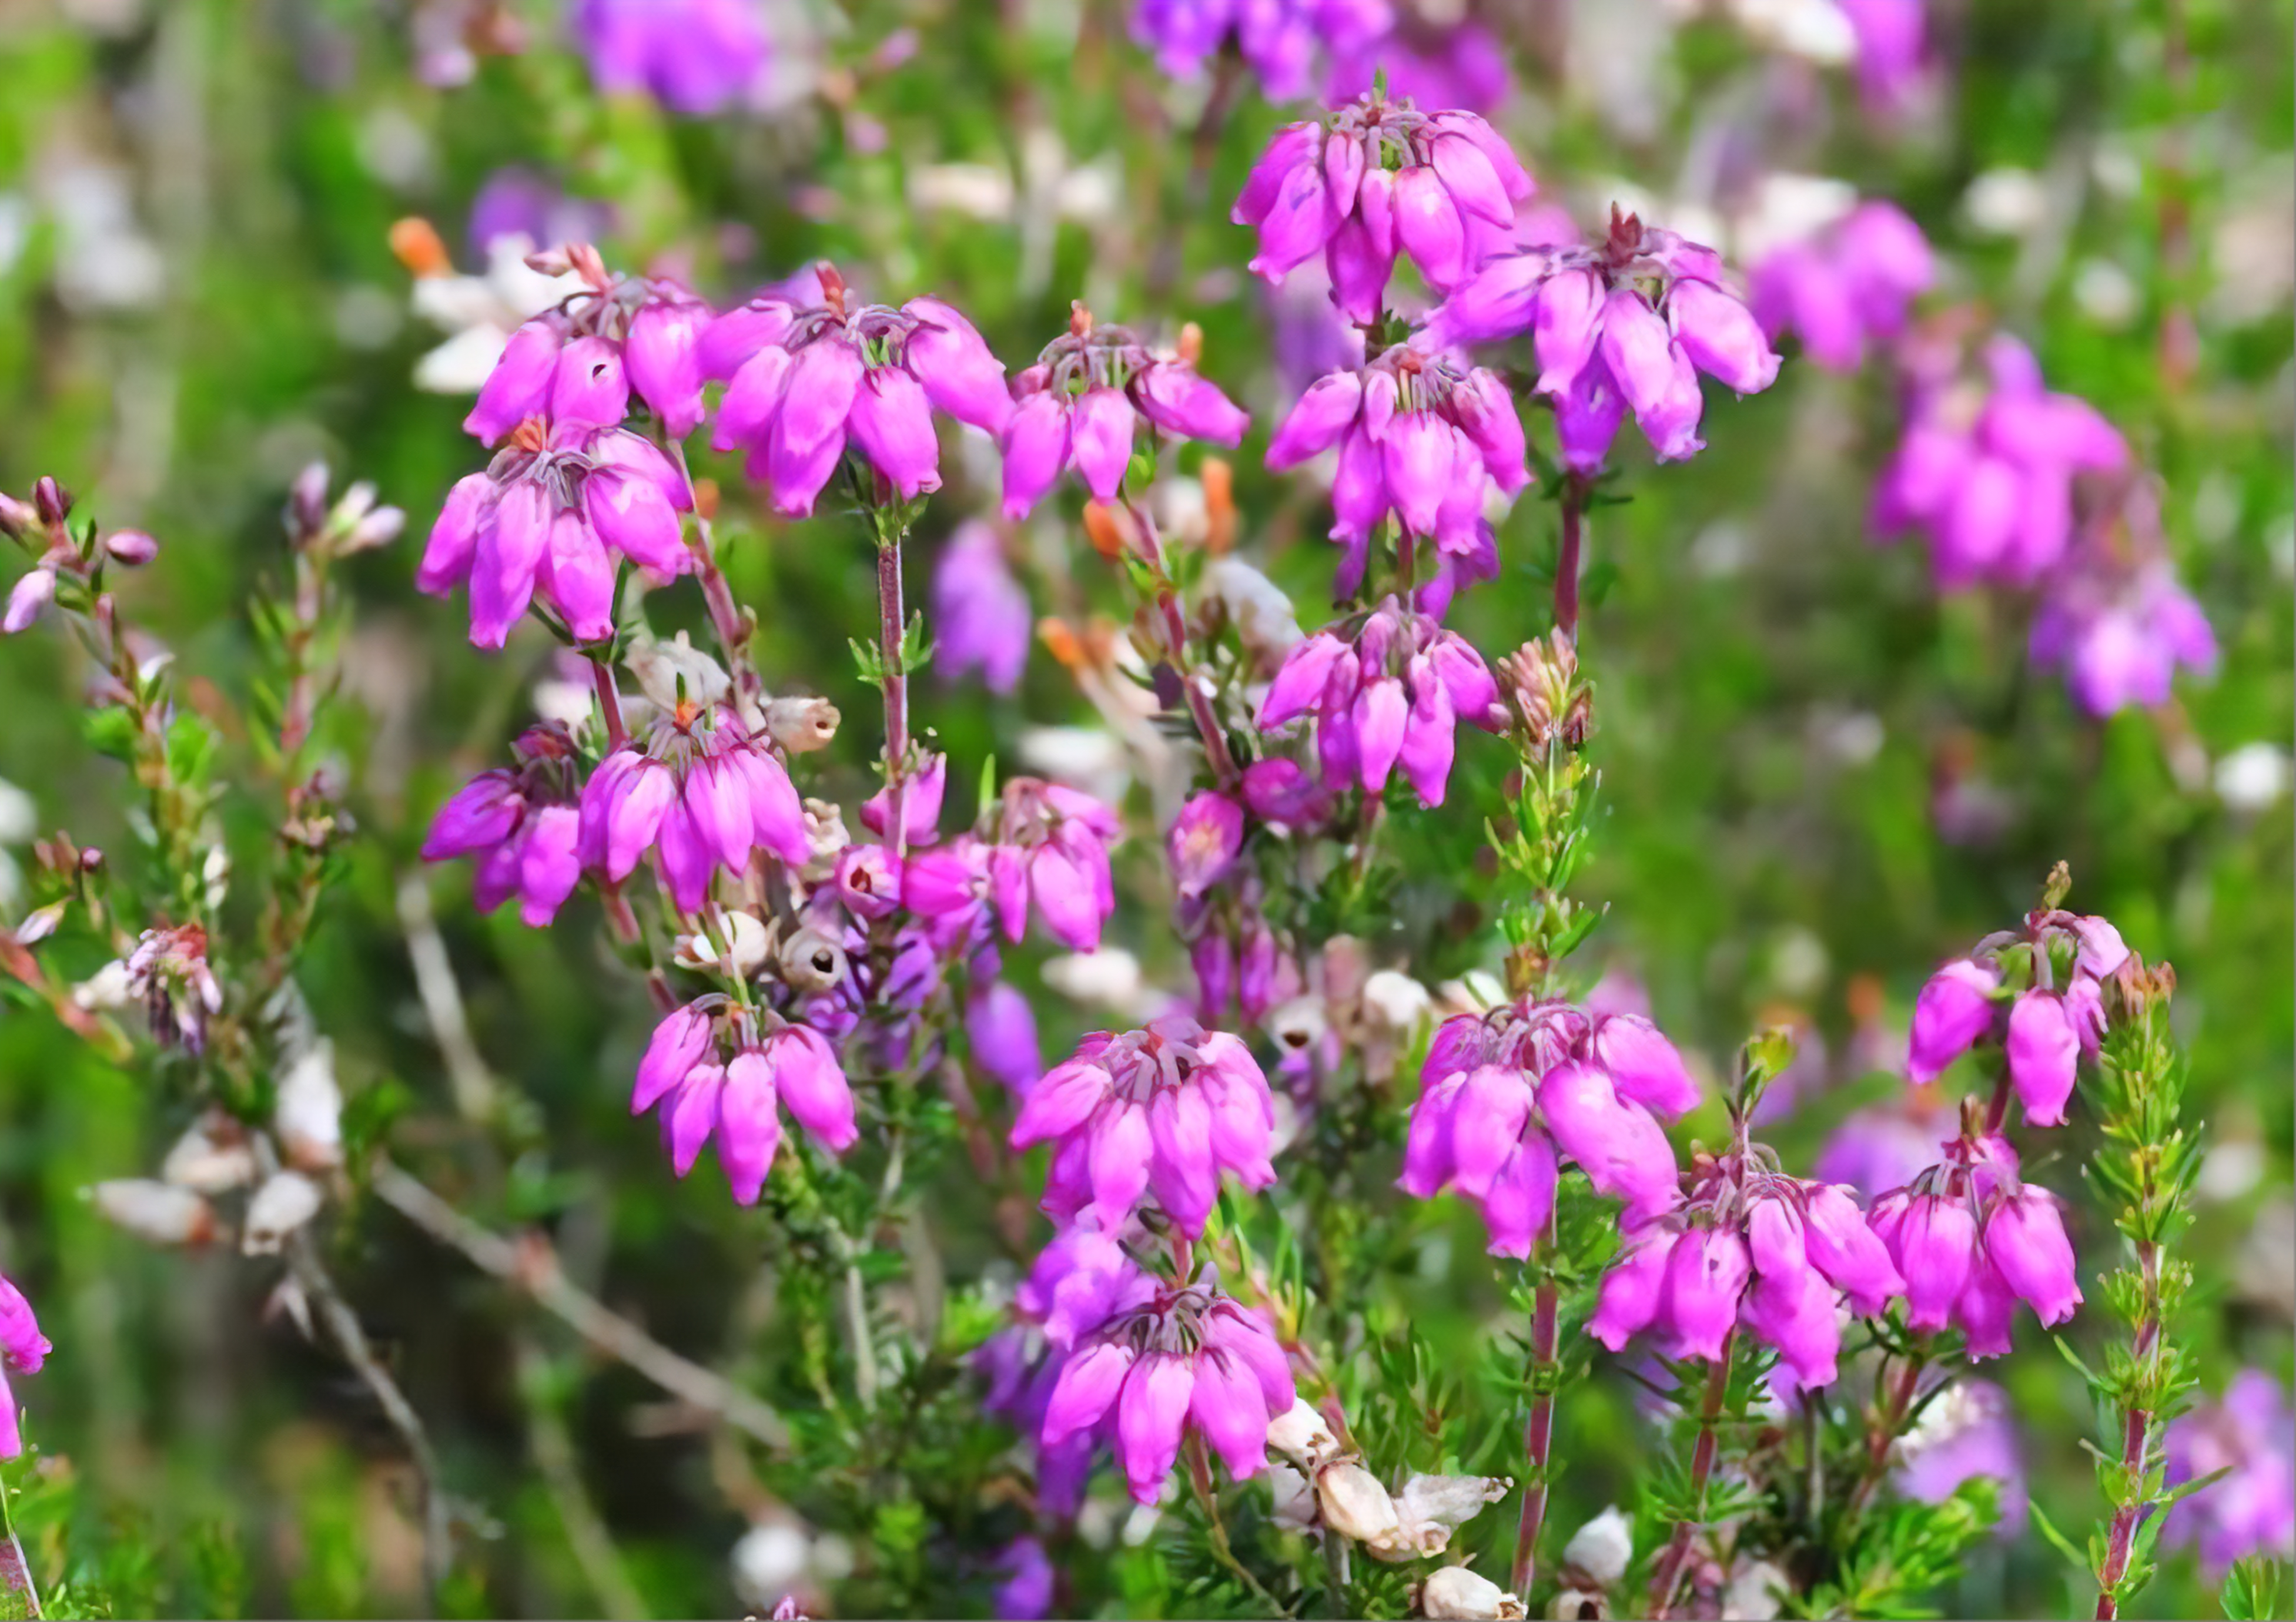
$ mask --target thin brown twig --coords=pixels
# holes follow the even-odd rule
[[[710,1370],[672,1350],[566,1279],[545,1245],[521,1246],[469,1217],[419,1180],[388,1160],[376,1162],[371,1184],[378,1196],[425,1233],[459,1252],[485,1273],[519,1287],[599,1349],[626,1364],[676,1397],[712,1414],[770,1447],[785,1448],[791,1440],[787,1425],[767,1404]]]

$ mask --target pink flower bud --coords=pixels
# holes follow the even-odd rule
[[[1990,966],[1959,958],[1944,965],[1923,987],[1914,1010],[1907,1070],[1908,1079],[1918,1085],[1931,1081],[1990,1028],[1995,1013],[1991,995],[2000,984],[1997,971]]]
[[[1718,1360],[1724,1355],[1724,1341],[1738,1318],[1739,1299],[1749,1278],[1749,1260],[1744,1241],[1731,1232],[1694,1228],[1680,1235],[1668,1261],[1660,1325],[1669,1356]]]
[[[2031,1125],[2045,1126],[2063,1125],[2066,1106],[2074,1087],[2080,1044],[2062,998],[2053,991],[2036,987],[2020,995],[2011,1011],[2005,1047],[2010,1080]]]
[[[1999,1201],[1987,1219],[1983,1231],[1984,1250],[2009,1288],[2031,1306],[2046,1327],[2067,1320],[2084,1298],[2078,1285],[2075,1255],[2065,1232],[2057,1200],[2045,1190],[2030,1185]]]

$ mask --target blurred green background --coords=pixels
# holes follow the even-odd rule
[[[2074,901],[2177,969],[2194,1110],[2215,1143],[2192,1249],[2207,1285],[2191,1324],[2212,1389],[2249,1362],[2286,1379],[2296,1280],[2290,798],[2296,176],[2291,6],[2277,0],[1977,0],[1934,8],[1950,61],[1939,106],[1892,132],[1863,120],[1841,76],[1780,63],[1715,8],[1518,0],[1480,9],[1514,46],[1519,87],[1497,116],[1552,197],[1592,224],[1615,195],[1714,209],[1690,155],[1728,141],[1903,202],[1946,256],[1943,299],[1972,299],[2033,345],[2053,384],[2095,402],[2161,474],[2177,561],[2223,643],[2222,668],[2162,709],[2093,722],[2023,656],[2027,605],[1994,594],[1938,601],[1919,547],[1872,547],[1863,506],[1896,424],[1885,384],[1792,365],[1767,395],[1710,406],[1706,454],[1660,473],[1629,450],[1624,504],[1595,515],[1587,651],[1599,683],[1605,823],[1589,887],[1612,907],[1594,954],[1642,979],[1663,1025],[1716,1072],[1753,1022],[1790,1012],[1824,1044],[1829,1083],[1771,1135],[1799,1166],[1844,1111],[1898,1085],[1869,1072],[1934,963],[2023,912],[2052,861],[2073,864]],[[1310,625],[1332,564],[1309,494],[1256,467],[1279,402],[1268,307],[1226,206],[1282,111],[1246,95],[1200,180],[1187,173],[1193,102],[1124,38],[1121,7],[1063,0],[778,4],[791,87],[770,111],[696,122],[594,94],[546,5],[521,5],[532,43],[443,91],[415,77],[407,5],[333,0],[0,0],[0,489],[54,473],[106,524],[149,528],[164,549],[121,597],[201,681],[242,698],[252,676],[245,597],[285,568],[277,516],[289,479],[315,456],[408,509],[411,536],[356,561],[348,691],[365,709],[349,796],[363,832],[299,979],[336,1052],[357,1129],[445,1184],[480,1175],[417,1000],[398,895],[430,811],[522,725],[551,646],[525,633],[498,657],[466,646],[461,612],[412,593],[415,549],[449,481],[480,463],[456,399],[415,389],[415,364],[445,336],[414,313],[390,225],[426,217],[467,270],[469,207],[490,173],[515,162],[607,209],[609,263],[674,266],[721,302],[827,254],[874,297],[948,296],[1017,369],[1084,299],[1104,318],[1203,324],[1205,369],[1255,412],[1236,470],[1242,548],[1292,592]],[[149,1172],[190,1117],[188,1103],[96,1060],[36,1008],[0,1003],[0,1266],[30,1294],[59,1351],[19,1392],[45,1462],[32,1508],[35,1568],[100,1583],[120,1612],[393,1613],[417,1604],[414,1541],[396,1446],[347,1372],[264,1309],[276,1267],[230,1253],[160,1253],[99,1220],[83,1188]],[[448,1604],[466,1612],[718,1614],[736,1606],[730,1552],[785,1491],[736,1444],[707,1434],[379,1204],[357,1202],[331,1233],[339,1274],[433,1429],[466,1525]],[[547,1218],[568,1271],[668,1343],[786,1402],[785,1321],[754,1225],[709,1177],[679,1186],[625,1104],[644,1005],[579,904],[547,932],[471,914],[459,867],[429,881],[480,1051],[512,1098],[502,1185],[472,1208],[498,1227]],[[775,691],[826,692],[849,718],[817,791],[858,798],[876,733],[843,642],[872,621],[873,563],[857,525],[762,520],[726,464],[728,567]],[[0,641],[0,776],[29,799],[31,829],[122,846],[118,768],[81,743],[81,668],[52,630]],[[2081,1381],[2026,1323],[2006,1364],[2037,1502],[2069,1528],[2095,1512]],[[1020,759],[1027,728],[1093,719],[1042,648],[1013,698],[926,682],[916,703],[968,782],[983,755]],[[1554,509],[1526,497],[1502,533],[1508,576],[1464,602],[1456,622],[1494,653],[1541,629]],[[1625,1390],[1598,1384],[1562,1416],[1558,1528],[1631,1491]],[[1474,740],[1447,813],[1398,818],[1415,867],[1469,892],[1481,809],[1496,806],[1505,750]],[[1948,1614],[2058,1613],[2086,1592],[2045,1543],[1985,1547]],[[1436,885],[1392,942],[1430,982],[1490,959],[1491,932]],[[1167,985],[1185,975],[1147,850],[1134,848],[1115,937]],[[993,459],[956,462],[911,554],[915,601],[939,534],[993,504]],[[1497,1304],[1464,1226],[1427,1322],[1464,1337]],[[975,1276],[997,1248],[960,1186],[941,1233],[953,1277]],[[2154,337],[2170,305],[2194,313],[2202,359],[2188,388],[2164,385]],[[2215,1614],[2186,1558],[2146,1598],[2152,1614]],[[2161,224],[2172,197],[2191,209],[2193,265],[2164,269]],[[1118,594],[1073,545],[1070,601],[1119,612]],[[1972,203],[1986,182],[2037,200],[2010,230]],[[1097,1016],[1040,996],[1048,1051]],[[1142,307],[1159,245],[1182,256],[1169,299]],[[979,1574],[946,1574],[950,1610],[985,1604]],[[2181,79],[2161,60],[2172,4],[2191,57]],[[658,628],[701,621],[683,591],[655,604]],[[2085,1154],[2077,1129],[2052,1175],[2069,1186]]]

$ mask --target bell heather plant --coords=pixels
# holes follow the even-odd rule
[[[1823,180],[1830,213],[1753,230],[1743,198],[1793,191],[1823,85],[1767,63],[1781,128],[1716,101],[1676,165],[1634,94],[1595,92],[1625,135],[1590,135],[1575,35],[1518,80],[1501,16],[1366,0],[1143,0],[1068,41],[1074,97],[1022,85],[1046,20],[855,15],[824,34],[751,0],[575,4],[547,36],[505,6],[416,7],[422,71],[549,105],[550,210],[595,233],[463,277],[425,221],[391,234],[468,397],[430,424],[439,455],[374,456],[427,538],[370,486],[298,474],[234,643],[182,630],[159,586],[225,527],[89,464],[122,528],[43,476],[0,514],[23,560],[0,620],[15,650],[62,646],[105,787],[45,782],[76,821],[0,870],[0,985],[90,1069],[132,1075],[156,1137],[114,1136],[70,1192],[229,1317],[242,1297],[354,1382],[283,1378],[266,1402],[326,1436],[349,1389],[397,1472],[364,1488],[376,1526],[404,1514],[412,1583],[325,1593],[291,1549],[260,1601],[476,1612],[548,1593],[625,1615],[701,1607],[648,1518],[744,1523],[725,1560],[752,1614],[1742,1617],[1920,1614],[2044,1593],[2029,1523],[2109,1618],[2199,1577],[2255,1616],[2296,1536],[2284,1356],[2212,1313],[2208,1251],[2247,1187],[2185,1118],[2186,1057],[2223,1015],[2141,954],[2232,909],[2161,865],[2202,823],[2035,774],[2029,823],[1947,817],[1966,732],[1997,722],[2038,759],[2077,727],[2095,776],[2157,733],[2168,777],[2210,781],[2177,676],[2239,662],[2179,576],[2191,417],[2148,423],[2059,337],[2027,344],[1980,302],[1946,213]],[[132,1537],[60,1507],[110,1323],[68,1269],[20,1265],[12,1200],[0,1323],[0,1588],[23,1614],[111,1614]],[[1873,603],[1798,601],[1758,638],[1715,621],[1749,540],[1810,496],[1813,463],[1854,470],[1874,529],[1925,540],[1923,687],[1884,692],[1903,663]],[[1948,68],[1916,8],[1843,3],[1735,45],[1852,62],[1880,143]],[[1863,790],[1854,840],[1818,789],[1918,733],[1940,829],[1997,845],[1954,867],[1919,840],[1920,794]],[[2093,1536],[2049,1443],[2070,1368],[2101,1418]],[[997,160],[932,155],[977,50],[997,62]],[[2079,852],[2095,913],[2061,861],[2013,928],[1959,933],[2046,845]],[[539,1516],[574,1560],[546,1588],[512,1586],[495,1534]],[[515,1371],[496,1393],[463,1391],[435,1336],[443,1320]],[[690,170],[773,198],[767,228],[700,218]],[[1830,616],[1869,654],[1809,670],[1799,619]],[[2054,710],[1988,667],[2007,648],[2070,689]],[[376,1257],[414,1241],[424,1292],[408,1314]],[[1263,365],[1251,313],[1315,331]],[[2148,253],[2189,265],[2189,223],[2170,208]],[[2218,767],[2221,821],[2272,805]],[[2173,80],[2189,45],[2174,4],[2155,34]],[[1797,706],[1792,725],[1740,724],[1771,686]]]

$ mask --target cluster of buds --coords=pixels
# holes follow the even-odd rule
[[[1184,333],[1177,355],[1161,355],[1126,326],[1095,325],[1091,312],[1079,303],[1072,306],[1070,330],[1042,349],[1036,363],[1013,380],[1013,408],[1002,433],[1004,512],[1008,520],[1025,516],[1067,468],[1073,468],[1095,502],[1114,503],[1130,462],[1140,422],[1177,437],[1235,446],[1249,422],[1246,414],[1194,368],[1201,334],[1191,325]]]
[[[1497,672],[1502,693],[1518,722],[1526,757],[1541,757],[1558,745],[1573,754],[1583,749],[1593,729],[1593,687],[1580,681],[1574,640],[1557,627],[1546,639],[1533,639],[1500,660]]]
[[[2021,930],[1987,936],[1968,956],[1948,963],[1926,983],[1915,1005],[1907,1066],[1908,1078],[1918,1085],[1931,1081],[1965,1052],[1981,1043],[1998,1045],[2004,1053],[2007,1079],[2031,1125],[2047,1126],[2063,1124],[2082,1055],[2095,1056],[2108,1025],[2104,982],[2128,966],[2132,955],[2116,929],[2102,917],[2071,913],[2058,905],[2069,881],[2061,864],[2041,907],[2027,916]]]
[[[939,442],[931,414],[934,408],[987,433],[999,432],[1012,412],[1003,369],[971,323],[942,300],[921,296],[898,307],[857,301],[835,268],[824,261],[815,267],[816,298],[798,283],[757,298],[715,320],[701,343],[702,374],[728,380],[712,441],[717,449],[746,451],[748,472],[769,484],[780,512],[808,515],[850,445],[882,481],[906,500],[939,488]]]
[[[332,504],[327,499],[331,472],[324,463],[316,462],[306,466],[291,485],[284,516],[288,537],[298,553],[319,553],[332,559],[373,549],[396,540],[405,528],[406,513],[398,507],[378,504],[378,488],[370,481],[355,481]],[[133,550],[148,553],[140,542]]]
[[[111,562],[132,569],[151,562],[157,553],[157,540],[142,530],[123,529],[99,536],[93,524],[71,525],[72,497],[53,479],[44,475],[36,483],[29,503],[0,495],[0,531],[32,555],[34,565],[11,589],[0,618],[0,634],[16,635],[29,628],[50,605],[61,600],[68,607],[89,610],[102,592],[102,569]]]
[[[1347,549],[1335,589],[1351,595],[1364,578],[1374,535],[1391,512],[1408,537],[1430,539],[1445,558],[1468,560],[1475,575],[1492,544],[1484,508],[1490,486],[1512,497],[1530,480],[1523,428],[1504,381],[1488,369],[1468,367],[1416,341],[1383,349],[1358,369],[1331,372],[1307,389],[1270,442],[1266,464],[1280,471],[1338,446],[1331,537]]]
[[[1781,365],[1751,311],[1726,284],[1718,254],[1614,208],[1606,234],[1584,245],[1527,248],[1498,257],[1454,293],[1430,321],[1430,335],[1443,344],[1482,342],[1530,332],[1539,372],[1536,392],[1554,402],[1563,462],[1576,474],[1598,471],[1628,410],[1661,461],[1685,458],[1703,447],[1697,432],[1704,406],[1696,373],[1702,372],[1742,394],[1767,389]]]
[[[1653,1330],[1666,1356],[1720,1361],[1734,1328],[1742,1327],[1778,1350],[1792,1387],[1823,1387],[1835,1380],[1841,1339],[1838,1298],[1863,1315],[1879,1314],[1904,1284],[1849,1189],[1784,1176],[1767,1147],[1746,1142],[1742,1135],[1728,1153],[1694,1156],[1687,1198],[1678,1206],[1629,1227],[1620,1257],[1605,1276],[1590,1331],[1615,1352],[1636,1334]]]
[[[1062,1220],[1088,1214],[1104,1231],[1114,1231],[1151,1195],[1175,1230],[1193,1239],[1203,1232],[1226,1171],[1250,1191],[1267,1187],[1275,1176],[1268,1157],[1274,1132],[1273,1104],[1265,1076],[1242,1041],[1176,1012],[1123,1036],[1103,1032],[1086,1037],[1070,1060],[1048,1071],[1023,1101],[1010,1134],[1016,1150],[1047,1142],[1054,1144],[1043,1205]]]
[[[1398,255],[1410,257],[1429,288],[1446,293],[1472,276],[1514,225],[1515,205],[1533,194],[1533,181],[1505,142],[1480,116],[1460,111],[1425,113],[1375,90],[1316,120],[1293,124],[1278,132],[1255,165],[1232,212],[1233,221],[1258,228],[1260,248],[1249,267],[1273,284],[1320,251],[1324,254],[1335,305],[1348,320],[1365,325],[1379,320]]]
[[[1379,795],[1398,766],[1426,806],[1442,805],[1454,758],[1456,727],[1460,722],[1495,733],[1505,725],[1496,685],[1476,650],[1431,616],[1409,610],[1390,595],[1368,615],[1335,625],[1300,643],[1287,655],[1262,703],[1259,725],[1267,732],[1313,713],[1316,746],[1324,787],[1335,793],[1357,786],[1367,795]]]
[[[737,1200],[752,1205],[758,1199],[781,1140],[780,1106],[829,1151],[842,1152],[857,1136],[854,1100],[836,1053],[819,1031],[713,994],[673,1012],[660,1023],[639,1065],[631,1102],[633,1116],[660,1106],[663,1136],[677,1176],[685,1176],[714,1135],[721,1164]]]
[[[1492,1254],[1524,1258],[1552,1213],[1560,1164],[1564,1156],[1584,1169],[1597,1192],[1623,1199],[1630,1218],[1656,1219],[1678,1200],[1678,1166],[1660,1119],[1677,1119],[1697,1103],[1698,1090],[1673,1045],[1649,1021],[1631,1014],[1595,1014],[1568,1003],[1528,1001],[1447,1020],[1437,1032],[1422,1070],[1423,1087],[1409,1123],[1399,1186],[1416,1198],[1431,1199],[1448,1184],[1481,1208]]]

